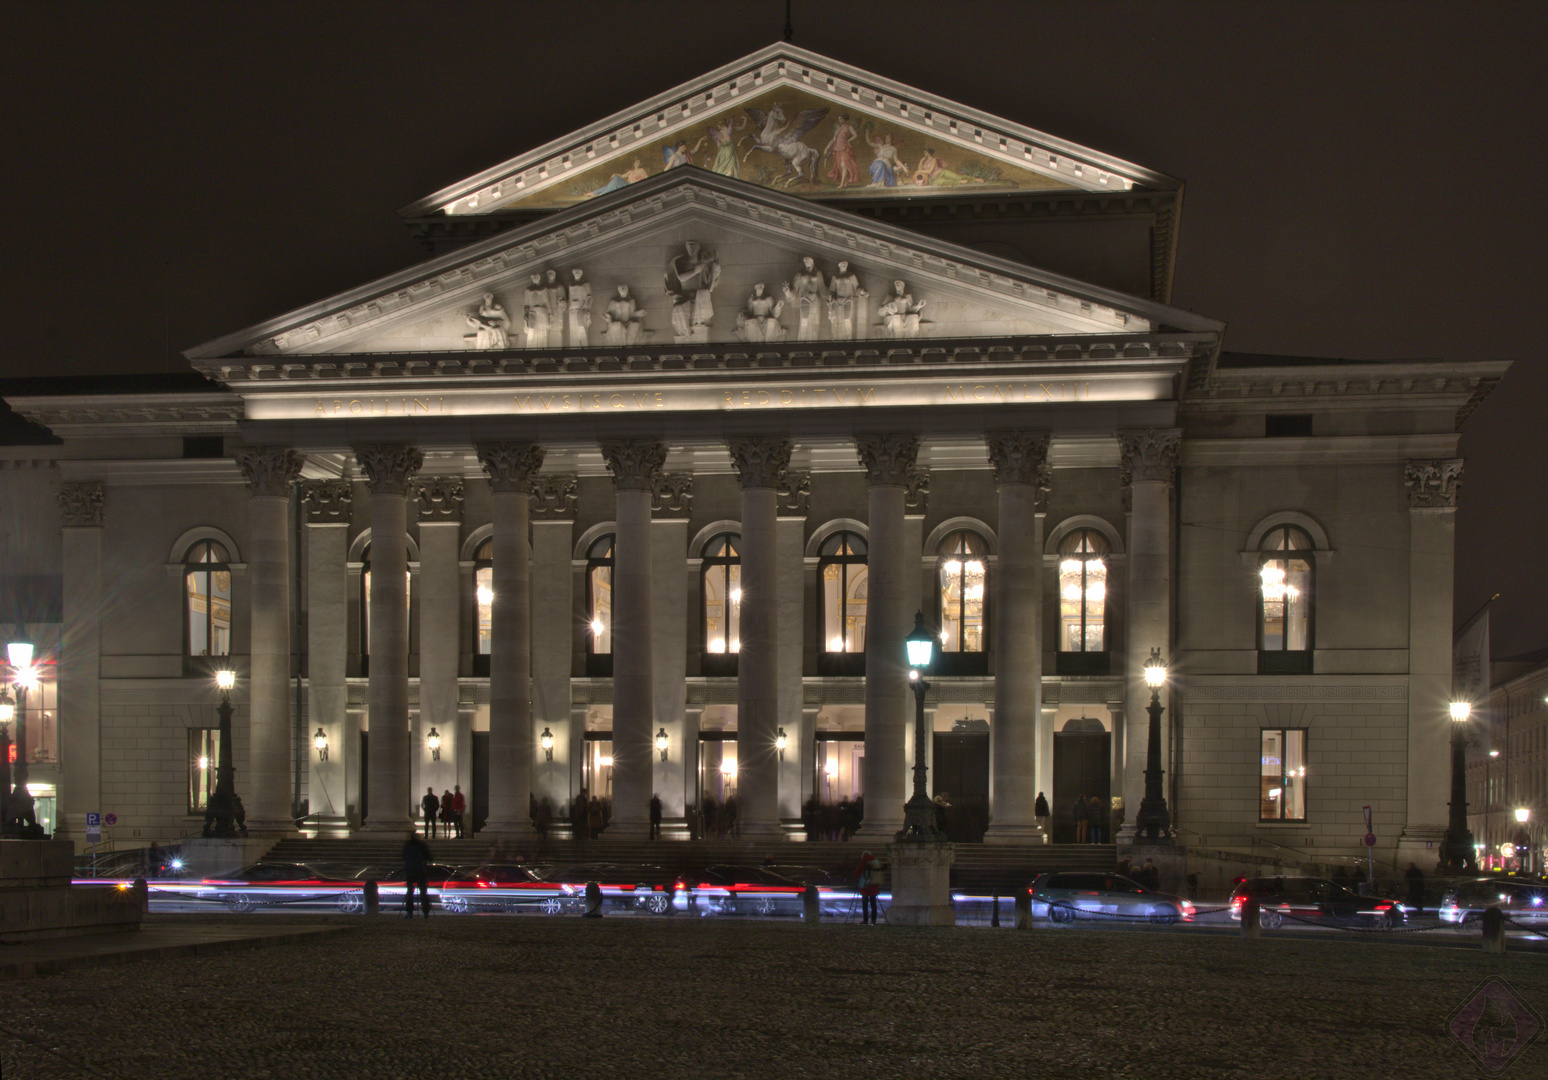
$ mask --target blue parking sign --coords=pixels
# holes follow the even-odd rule
[[[101,826],[101,816],[100,812],[87,812],[86,817],[86,825],[89,830],[98,830]]]

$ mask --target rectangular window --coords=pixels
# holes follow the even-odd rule
[[[1263,729],[1261,733],[1260,792],[1260,821],[1306,821],[1306,729]]]
[[[217,768],[219,756],[219,728],[197,728],[188,730],[189,784],[189,814],[203,813],[208,806],[210,797],[215,789]]]
[[[49,678],[39,680],[25,696],[25,721],[26,761],[31,764],[59,764],[59,752],[57,695],[58,683],[52,676],[52,665]],[[18,739],[23,726],[18,724],[12,728],[12,739]],[[13,743],[10,760],[15,763],[19,751]]]
[[[1313,414],[1267,414],[1265,418],[1265,437],[1270,438],[1312,437]]]

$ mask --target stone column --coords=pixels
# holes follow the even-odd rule
[[[84,843],[86,813],[101,810],[100,626],[103,608],[102,535],[105,488],[99,481],[61,483],[58,493],[62,514],[63,624],[58,670],[58,700],[60,751],[65,773],[60,787],[55,837]]]
[[[791,483],[787,472],[787,481],[780,491],[777,522],[778,670],[778,725],[785,730],[788,744],[780,772],[779,813],[782,819],[797,819],[811,788],[812,734],[803,724],[803,637],[807,624],[804,589],[804,549],[807,497],[801,480]]]
[[[409,747],[408,659],[409,623],[407,588],[407,504],[412,484],[424,457],[419,449],[399,444],[373,444],[355,448],[355,456],[366,478],[370,499],[371,535],[370,553],[371,597],[368,632],[370,658],[368,698],[369,752],[369,816],[364,826],[365,831],[400,834],[412,826],[414,819],[410,753],[424,753],[423,747]]]
[[[991,825],[985,839],[991,842],[1042,843],[1042,831],[1035,814],[1042,679],[1042,591],[1043,503],[1052,478],[1047,456],[1050,438],[1047,432],[1009,431],[989,433],[986,441],[998,488],[998,553],[994,592],[995,704],[991,766]]]
[[[1137,815],[1144,796],[1149,721],[1147,709],[1150,694],[1144,680],[1144,666],[1152,648],[1159,648],[1171,672],[1175,672],[1177,659],[1172,653],[1170,637],[1170,553],[1171,521],[1170,498],[1179,459],[1180,433],[1176,430],[1152,430],[1120,432],[1121,480],[1132,496],[1129,524],[1127,650],[1124,672],[1127,687],[1123,789],[1126,819],[1117,842],[1125,844],[1133,841]],[[1165,754],[1170,709],[1162,721],[1162,771],[1170,767]],[[1162,690],[1162,705],[1169,705],[1170,687]],[[1170,787],[1163,775],[1163,793]]]
[[[614,573],[613,690],[613,812],[609,832],[618,839],[647,838],[649,829],[648,803],[651,795],[654,722],[654,684],[652,664],[651,496],[666,459],[666,446],[656,441],[606,441],[600,447],[615,483],[616,524]]]
[[[353,486],[347,481],[304,481],[301,486],[301,505],[306,521],[306,574],[308,724],[306,731],[310,811],[325,832],[339,832],[359,823],[359,807],[350,805],[348,777],[358,774],[357,740],[351,737],[347,714],[346,666],[348,601],[347,547]],[[318,729],[327,737],[327,761],[321,760],[313,743]]]
[[[909,684],[904,641],[913,628],[913,613],[906,611],[906,575],[910,572],[904,544],[904,498],[909,477],[913,472],[919,446],[918,436],[907,433],[856,436],[858,454],[869,484],[868,596],[866,622],[864,833],[873,842],[887,842],[902,828],[904,803],[910,788],[906,765],[907,730],[912,721],[914,704]]]
[[[485,829],[500,832],[531,833],[530,802],[533,758],[536,744],[531,711],[530,500],[532,479],[545,458],[543,448],[530,443],[479,444],[477,451],[493,492],[492,639],[490,665],[490,721],[488,816]]]
[[[532,726],[539,735],[547,728],[553,738],[553,760],[548,760],[538,744],[533,787],[540,801],[547,797],[562,820],[568,821],[568,809],[576,793],[570,782],[574,757],[571,750],[571,687],[572,635],[567,632],[550,632],[551,628],[570,626],[573,621],[571,560],[577,496],[577,477],[542,475],[533,478],[529,507],[532,537],[531,629],[532,701]]]
[[[262,835],[293,831],[290,782],[292,741],[289,687],[291,647],[290,638],[290,487],[304,463],[304,457],[284,447],[263,446],[237,453],[235,460],[249,483],[250,495],[250,658],[249,727],[250,733],[249,782],[236,785],[239,796],[246,789],[244,806],[248,831]]]
[[[750,839],[782,836],[779,802],[780,756],[775,743],[779,720],[779,601],[777,491],[788,469],[792,446],[788,439],[777,437],[732,437],[727,444],[742,487],[741,534],[741,591],[737,731],[739,818],[741,830]]]
[[[666,730],[670,744],[667,762],[661,762],[659,751],[651,750],[651,792],[662,798],[664,818],[682,816],[674,793],[682,788],[683,756],[675,751],[681,744],[686,702],[685,676],[689,619],[690,574],[687,567],[688,530],[693,496],[693,476],[688,474],[660,475],[654,483],[651,502],[651,658],[654,725],[650,731]]]
[[[1463,459],[1407,460],[1404,473],[1410,508],[1409,567],[1408,745],[1406,817],[1397,858],[1400,863],[1436,857],[1425,842],[1434,842],[1437,850],[1448,826],[1449,813],[1451,720],[1449,714],[1453,675],[1453,598],[1455,519],[1463,465]],[[1474,701],[1474,724],[1484,702]],[[1482,685],[1488,687],[1488,672],[1485,666]]]
[[[417,581],[419,632],[419,710],[410,734],[412,773],[410,789],[416,802],[428,786],[439,796],[460,782],[459,766],[465,756],[471,757],[471,741],[462,741],[459,723],[458,672],[462,627],[459,555],[464,483],[459,477],[427,477],[415,485],[419,523],[420,568]],[[440,739],[439,761],[426,749],[428,734],[434,728]]]

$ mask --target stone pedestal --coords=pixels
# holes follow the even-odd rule
[[[948,842],[930,843],[899,842],[889,845],[891,897],[886,919],[888,925],[921,926],[955,926],[955,917],[950,888],[950,868],[954,859],[954,845]]]
[[[1128,856],[1136,871],[1142,866],[1147,858],[1152,860],[1159,870],[1159,882],[1158,891],[1187,897],[1187,848],[1170,844],[1149,844],[1137,842],[1129,846],[1120,845],[1118,856]],[[1131,877],[1135,876],[1131,870]]]
[[[70,885],[74,859],[74,844],[68,840],[0,840],[0,944],[103,932],[137,930],[145,911],[147,894],[143,883],[128,892],[111,887]]]

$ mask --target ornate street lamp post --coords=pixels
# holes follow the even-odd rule
[[[1152,844],[1170,844],[1171,840],[1169,813],[1163,793],[1161,758],[1161,733],[1160,722],[1164,709],[1159,700],[1159,692],[1166,680],[1166,667],[1158,648],[1153,648],[1144,670],[1146,683],[1150,690],[1148,737],[1145,777],[1145,792],[1135,820],[1135,840]]]
[[[33,645],[24,639],[7,644],[7,651],[15,693],[14,704],[16,761],[12,776],[6,781],[10,789],[4,813],[4,835],[13,838],[26,838],[37,830],[31,795],[27,788],[28,772],[26,734],[26,699],[28,690],[37,682],[32,667]],[[11,750],[6,746],[5,755],[8,763]]]
[[[915,735],[915,755],[913,793],[905,805],[904,828],[896,834],[896,841],[940,843],[947,839],[936,827],[935,806],[927,792],[927,736],[925,717],[925,697],[930,685],[922,676],[933,660],[936,637],[924,628],[922,611],[916,615],[916,626],[905,640],[911,681],[916,700]]]
[[[216,674],[216,682],[222,696],[218,709],[219,721],[219,741],[216,786],[207,806],[203,836],[229,838],[239,836],[236,820],[236,795],[234,785],[234,767],[232,763],[232,707],[229,694],[235,683],[235,672],[228,670],[218,670]]]
[[[15,716],[15,704],[7,687],[0,687],[0,826],[9,825],[9,800],[11,781],[10,755],[12,746],[10,725]]]
[[[1530,818],[1530,809],[1526,807],[1518,807],[1515,811],[1515,817],[1518,827],[1515,837],[1519,868],[1522,873],[1531,873],[1534,865],[1534,847],[1528,831],[1528,825]]]
[[[1440,858],[1441,866],[1449,869],[1476,872],[1476,856],[1473,837],[1467,825],[1467,806],[1465,788],[1465,764],[1466,724],[1470,716],[1471,704],[1465,701],[1455,701],[1449,706],[1452,723],[1452,769],[1448,827],[1443,837]]]

